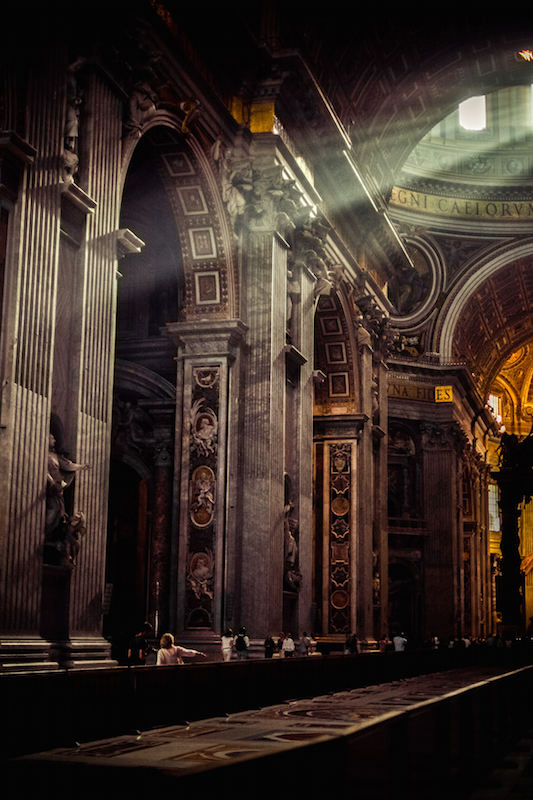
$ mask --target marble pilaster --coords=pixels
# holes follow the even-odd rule
[[[224,626],[235,595],[233,564],[237,545],[234,519],[235,474],[239,460],[239,416],[228,405],[230,386],[239,381],[240,351],[247,327],[238,320],[209,321],[168,323],[167,331],[177,346],[177,382],[174,486],[176,501],[173,514],[178,535],[172,544],[170,586],[171,610],[170,627],[180,633],[182,640],[206,641],[218,637]]]
[[[457,429],[453,424],[441,425],[430,423],[423,423],[422,434],[424,489],[424,516],[427,522],[428,532],[424,561],[426,590],[425,595],[425,613],[426,625],[436,632],[443,641],[450,637],[458,637],[461,619],[462,569],[463,540],[462,525],[458,519],[458,496],[460,475],[457,464],[456,441]]]

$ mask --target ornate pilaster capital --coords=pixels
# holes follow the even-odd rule
[[[233,361],[236,357],[239,348],[246,335],[248,328],[241,320],[204,320],[198,321],[167,323],[165,330],[166,334],[173,340],[177,347],[179,358],[194,358],[212,356],[226,358]]]
[[[360,346],[368,345],[374,350],[374,360],[386,360],[390,355],[400,334],[392,328],[387,313],[380,307],[373,296],[367,294],[353,300],[359,313],[354,315],[354,322],[357,332],[357,339]]]
[[[468,440],[465,434],[457,423],[453,422],[449,423],[439,423],[425,422],[420,427],[422,438],[422,448],[427,451],[452,450],[460,456],[464,454],[465,450],[468,446]]]
[[[236,236],[246,231],[250,233],[276,232],[290,245],[289,266],[290,270],[305,269],[315,282],[315,296],[329,294],[339,281],[342,273],[341,265],[332,263],[326,252],[325,245],[331,226],[321,217],[317,215],[315,207],[302,201],[303,195],[295,179],[288,177],[285,169],[270,153],[253,157],[240,153],[237,158],[231,150],[223,154],[221,169],[223,196],[229,214],[233,222]]]

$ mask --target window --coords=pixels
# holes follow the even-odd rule
[[[489,530],[491,531],[500,532],[500,517],[498,501],[498,487],[493,484],[489,484],[488,489],[489,517]]]
[[[487,402],[488,406],[495,418],[497,422],[501,424],[503,419],[502,412],[502,400],[501,396],[493,394],[489,394]]]
[[[459,104],[459,122],[462,127],[467,130],[479,131],[486,129],[486,100],[485,96],[475,96]]]

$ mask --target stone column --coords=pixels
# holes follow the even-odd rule
[[[271,228],[257,228],[245,231],[242,249],[245,263],[243,292],[249,328],[246,351],[243,393],[242,510],[242,528],[237,540],[236,563],[240,616],[236,622],[247,626],[253,636],[260,637],[281,629],[283,608],[284,539],[285,507],[284,475],[285,469],[285,392],[286,370],[287,243]]]
[[[374,469],[373,548],[374,546],[373,569],[374,639],[379,640],[383,634],[388,635],[388,526],[388,453],[387,438],[388,422],[387,373],[386,367],[379,355],[374,360],[374,380],[373,395],[375,407],[373,409]]]
[[[358,446],[358,478],[357,482],[358,514],[357,556],[355,561],[357,588],[356,602],[357,616],[357,633],[367,646],[374,646],[373,594],[374,530],[375,475],[373,426],[373,350],[368,342],[364,341],[360,346],[361,408],[364,419]]]
[[[421,426],[423,454],[424,498],[424,515],[428,529],[428,535],[424,558],[425,584],[425,616],[428,629],[437,633],[442,640],[459,635],[462,583],[461,559],[463,550],[462,527],[458,522],[457,483],[459,479],[457,461],[456,447],[459,430],[454,424],[443,424],[425,423]]]

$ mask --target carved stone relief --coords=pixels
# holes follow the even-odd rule
[[[218,455],[218,428],[220,377],[219,368],[198,365],[192,369],[193,380],[191,404],[189,415],[190,436],[189,453],[189,525],[187,540],[187,584],[185,614],[185,628],[210,628],[213,623],[213,608],[215,573],[215,536],[217,495],[216,490],[216,479]]]

